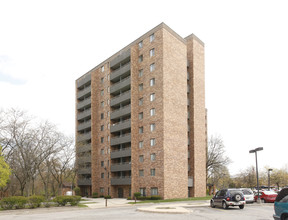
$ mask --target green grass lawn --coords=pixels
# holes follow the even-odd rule
[[[199,197],[183,198],[175,199],[159,200],[150,200],[138,201],[136,202],[137,204],[146,203],[162,203],[169,202],[186,201],[194,201],[205,200],[209,200],[213,197],[211,196],[208,196],[204,197]],[[130,202],[128,203],[131,204],[135,204],[135,202]]]

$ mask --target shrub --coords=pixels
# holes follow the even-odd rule
[[[104,196],[105,199],[111,199],[111,196],[109,195]]]
[[[141,196],[141,193],[139,192],[135,192],[134,194],[134,198],[135,197],[137,198]]]
[[[27,203],[29,208],[35,208],[40,207],[41,203],[44,202],[44,197],[42,196],[37,196],[36,195],[28,197],[28,199]]]
[[[144,200],[148,199],[144,196],[139,196],[135,198],[137,198],[137,200]]]
[[[130,197],[128,197],[127,200],[132,200],[132,198]]]
[[[25,208],[25,206],[27,202],[27,198],[22,196],[13,196],[11,197],[6,197],[1,200],[1,207],[4,209],[13,209],[15,207],[17,209]]]
[[[53,200],[53,202],[55,202],[57,206],[64,206],[68,203],[70,199],[68,198],[71,196],[56,196]]]
[[[153,195],[152,197],[151,195],[151,200],[161,200],[161,197],[157,195]]]
[[[80,196],[81,191],[79,187],[75,187],[74,190],[76,196]]]
[[[43,206],[47,208],[51,207],[51,200],[46,200],[42,203],[45,205]]]
[[[81,199],[81,196],[70,196],[70,201],[69,201],[71,206],[75,206],[78,205]]]
[[[92,194],[92,198],[98,198],[98,193],[97,192],[93,192]]]

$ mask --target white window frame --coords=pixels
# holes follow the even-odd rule
[[[150,81],[150,86],[154,86],[155,84],[155,78],[151,78]]]
[[[150,141],[150,146],[155,146],[156,144],[156,139],[155,138],[151,138]]]
[[[153,116],[157,113],[156,112],[155,108],[151,108],[153,109],[150,109],[150,116]]]
[[[155,99],[155,93],[151,93],[150,96],[150,100],[152,103]]]
[[[153,42],[155,38],[154,32],[153,34],[151,34],[149,38],[151,43],[152,42]]]
[[[151,58],[153,56],[155,55],[155,48],[152,48],[149,53]]]
[[[155,69],[155,63],[151,63],[153,64],[150,64],[150,72],[153,72]]]

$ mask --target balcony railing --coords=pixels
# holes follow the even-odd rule
[[[120,54],[112,60],[111,59],[110,66],[113,69],[117,68],[117,66],[121,63],[126,61],[124,60],[128,60],[130,59],[130,55],[131,55],[130,49],[124,52],[120,52]]]
[[[90,93],[91,95],[91,86],[87,86],[89,87],[85,87],[84,89],[78,91],[77,93],[77,97],[78,99],[81,98],[87,94],[89,94]]]
[[[79,134],[77,138],[77,142],[81,142],[84,141],[92,139],[91,138],[91,132],[86,132],[88,133],[80,134]]]
[[[82,100],[84,101],[79,101],[77,104],[77,109],[82,109],[80,108],[86,107],[90,105],[91,107],[91,97],[89,98]]]
[[[115,110],[111,112],[110,119],[115,119],[120,117],[123,116],[131,114],[131,105],[129,105],[131,104],[127,105],[121,108]]]
[[[119,91],[119,90],[123,89],[127,88],[126,89],[130,87],[130,77],[131,76],[127,77],[114,84],[111,85],[110,90],[110,94],[112,94]]]
[[[84,76],[77,80],[77,88],[80,88],[81,87],[90,81],[91,81],[91,74],[91,73]]]
[[[131,90],[129,90],[116,96],[111,99],[111,101],[110,105],[113,106],[129,100],[131,99]]]
[[[79,153],[87,152],[91,151],[91,145],[89,144],[88,144],[81,146],[82,145],[77,146],[76,150],[78,154]]]
[[[114,124],[111,125],[110,130],[111,134],[113,132],[115,132],[126,129],[131,128],[131,119],[127,119],[129,120],[122,121],[118,123]]]
[[[111,155],[111,159],[113,159],[118,158],[131,156],[131,147],[127,148],[123,148],[119,150],[115,150],[111,152],[110,157]]]
[[[77,173],[80,174],[91,174],[91,167],[89,168],[79,168]]]
[[[77,113],[77,120],[81,120],[90,116],[91,118],[91,108],[88,108],[90,109],[80,112]]]
[[[111,172],[126,171],[131,170],[131,162],[127,162],[125,163],[111,164]]]
[[[131,142],[131,133],[126,134],[121,136],[118,136],[111,138],[110,144],[113,145],[117,145]]]
[[[78,124],[77,129],[79,131],[89,128],[91,128],[91,120],[89,120],[89,121],[81,123]]]
[[[111,185],[131,185],[131,176],[126,176],[122,177],[116,178],[111,178]]]
[[[121,76],[125,76],[131,74],[129,73],[131,66],[130,62],[126,64],[115,70],[111,72],[110,79],[113,82],[118,81]]]
[[[91,179],[86,179],[84,178],[82,179],[83,178],[77,180],[78,185],[91,185]]]
[[[82,156],[84,157],[79,157],[77,158],[77,162],[78,164],[89,163],[90,162],[91,164],[91,156]]]

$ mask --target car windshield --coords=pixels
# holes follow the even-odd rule
[[[236,194],[242,194],[242,191],[238,190],[231,190],[229,191],[232,196]]]
[[[243,190],[243,194],[246,195],[252,195],[254,193],[248,190]]]

